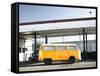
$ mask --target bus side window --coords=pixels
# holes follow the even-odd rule
[[[70,50],[76,50],[76,47],[74,46],[68,46],[67,49]]]
[[[47,50],[55,50],[55,47],[53,46],[46,46],[42,49],[49,51]]]
[[[57,45],[56,50],[66,50],[66,46],[58,46]]]

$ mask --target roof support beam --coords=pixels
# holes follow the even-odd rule
[[[53,23],[66,22],[79,21],[91,20],[95,20],[97,18],[95,17],[87,17],[85,18],[77,18],[69,19],[65,19],[53,20],[42,21],[30,22],[19,23],[20,26],[29,25],[30,25],[33,24],[31,25],[40,24]]]

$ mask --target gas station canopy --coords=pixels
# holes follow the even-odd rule
[[[68,19],[56,20],[42,21],[34,22],[20,23],[19,30],[20,34],[20,38],[24,37],[25,39],[30,38],[34,38],[34,32],[38,33],[37,34],[37,38],[40,38],[46,36],[50,37],[63,36],[79,35],[81,35],[83,34],[83,28],[84,28],[86,33],[89,34],[95,34],[96,32],[96,18],[94,17],[89,17],[87,18],[82,18]]]

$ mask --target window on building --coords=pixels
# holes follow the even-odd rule
[[[21,48],[19,48],[19,53],[21,53]]]

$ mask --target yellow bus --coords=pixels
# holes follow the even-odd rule
[[[43,44],[40,46],[38,60],[41,61],[42,61],[46,64],[52,64],[52,60],[53,61],[61,60],[59,61],[64,60],[65,60],[72,64],[73,63],[78,60],[81,60],[81,53],[77,45],[75,44]]]

